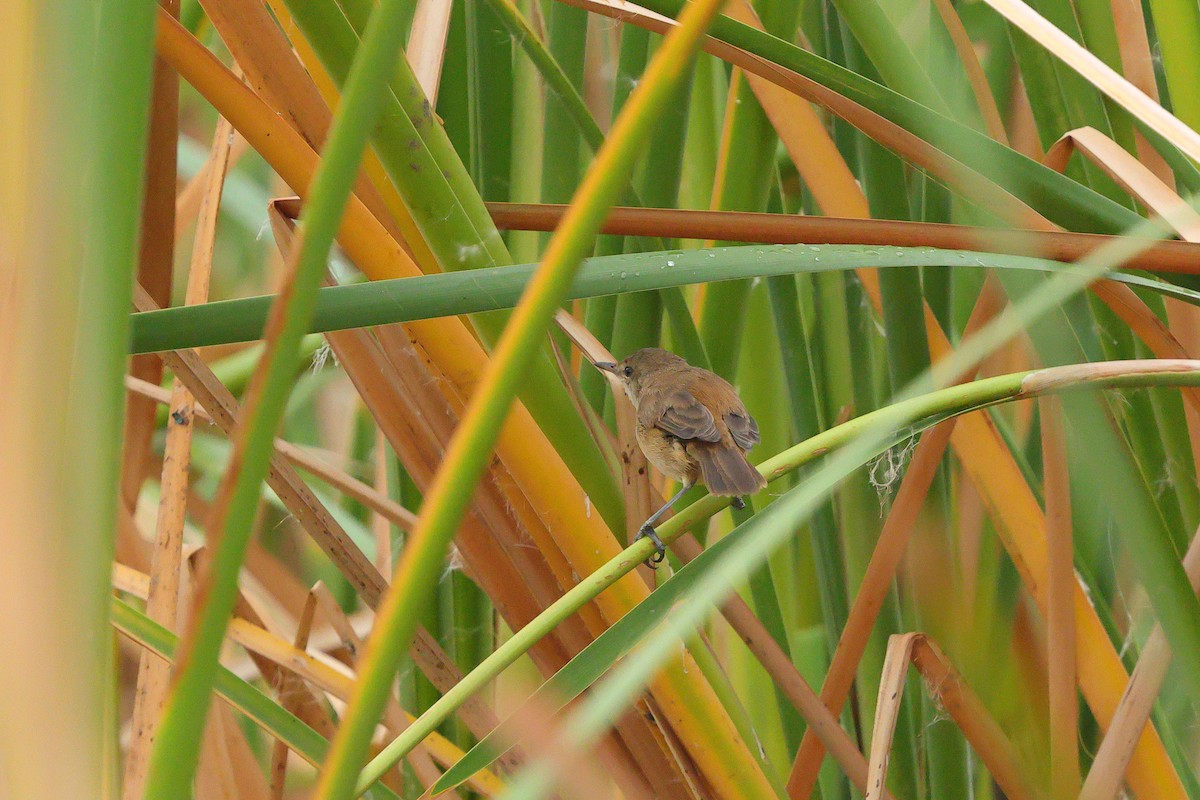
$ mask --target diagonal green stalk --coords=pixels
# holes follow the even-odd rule
[[[356,57],[303,217],[291,286],[278,297],[271,311],[278,333],[253,380],[230,467],[222,481],[208,529],[211,557],[201,588],[190,640],[185,641],[151,756],[145,796],[152,799],[178,797],[192,781],[224,633],[237,595],[237,578],[257,513],[260,489],[293,380],[294,357],[311,318],[321,277],[364,151],[382,107],[386,83],[402,41],[404,0],[384,0],[371,18],[363,44]]]
[[[480,191],[459,155],[445,128],[437,122],[430,103],[405,59],[396,62],[385,99],[386,109],[372,142],[377,155],[443,270],[452,271],[511,264],[511,257],[487,210]],[[521,388],[521,399],[611,528],[618,531],[623,524],[622,499],[611,473],[563,387],[549,351],[546,347]],[[288,0],[293,16],[334,80],[340,83],[359,44],[360,20],[366,16],[374,0],[340,0],[339,4]],[[505,315],[481,315],[471,318],[484,343],[496,342],[505,320]],[[467,145],[468,155],[483,157],[482,150]]]
[[[543,43],[534,29],[512,0],[489,0],[499,19],[506,25],[515,41],[519,43],[566,114],[575,125],[587,148],[594,153],[603,145],[604,135],[580,93]],[[676,339],[675,348],[693,365],[708,367],[708,359],[682,293],[671,286],[659,292],[659,298],[666,312]],[[607,344],[611,339],[617,303],[613,301],[611,309],[601,305],[587,321],[589,329],[599,336],[601,327],[608,329],[608,334],[599,338]],[[604,379],[592,369],[580,377],[587,397],[602,396],[608,391]],[[673,206],[674,202],[643,202],[636,187],[629,187],[626,199],[634,206]],[[647,239],[649,249],[665,251],[667,245],[656,237]],[[637,29],[628,29],[623,36],[621,47],[624,51]],[[662,186],[678,186],[678,180],[665,182]],[[613,342],[614,352],[626,352]],[[655,153],[649,152],[646,157],[653,159]],[[605,323],[598,322],[602,312]],[[654,143],[661,144],[661,138],[655,138]]]
[[[667,38],[588,172],[566,217],[547,248],[544,258],[503,333],[478,390],[450,444],[446,456],[425,499],[421,516],[397,567],[393,587],[379,610],[375,628],[363,658],[358,682],[314,794],[316,800],[334,800],[351,796],[377,721],[388,696],[396,665],[407,648],[430,587],[437,579],[448,547],[487,461],[525,373],[531,365],[554,314],[565,297],[571,281],[597,235],[608,210],[627,183],[639,148],[663,102],[672,95],[684,62],[692,56],[707,25],[719,10],[723,0],[707,0],[693,4],[682,14],[679,28]]]

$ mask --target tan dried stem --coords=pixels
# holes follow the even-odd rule
[[[1069,262],[1077,261],[1119,238],[1105,235],[1029,229],[1007,230],[938,223],[748,212],[616,207],[609,214],[602,229],[604,233],[631,236],[719,240],[769,244],[849,244],[854,245],[928,247],[1019,255]],[[1200,273],[1200,245],[1187,242],[1145,240],[1145,247],[1122,264],[1125,269],[1190,274]],[[564,215],[566,205],[493,202],[486,204],[495,224],[502,230],[552,231]]]
[[[453,0],[418,0],[406,51],[406,57],[418,82],[431,103],[436,105],[446,47],[446,43]]]
[[[213,165],[210,157],[179,192],[175,201],[175,234],[177,238],[182,236],[188,227],[196,219],[210,179],[210,175]],[[249,149],[248,142],[239,134],[235,133],[230,153],[228,169],[232,169]]]
[[[181,579],[183,535],[187,506],[194,397],[177,377],[173,383],[167,420],[167,433],[160,484],[161,494],[150,572],[152,579],[146,611],[149,617],[170,630],[177,630]],[[211,167],[200,207],[184,304],[195,305],[207,302],[221,197],[229,162],[233,129],[225,119],[219,118],[215,129],[209,160]],[[169,667],[144,652],[139,660],[134,708],[132,714],[132,737],[126,763],[123,787],[124,797],[130,800],[141,796],[156,723],[166,698],[170,677]],[[151,399],[147,406],[151,422],[155,419],[156,404]]]
[[[284,742],[276,741],[272,749],[269,771],[271,795],[273,800],[283,800],[286,787],[288,748]],[[316,596],[310,592],[302,609],[292,643],[297,650],[302,651],[307,649],[317,606]],[[297,703],[293,694],[284,692],[283,681],[277,681],[273,686],[281,706],[295,715]]]
[[[396,526],[407,531],[415,520],[415,514],[375,488],[357,479],[328,462],[322,453],[278,438],[275,451],[293,465],[319,478],[348,497],[355,500]],[[170,392],[159,386],[127,376],[126,385],[129,390],[150,398],[161,404],[170,403]],[[210,422],[212,418],[201,404],[194,407],[195,417]]]
[[[1039,400],[1045,492],[1047,549],[1047,634],[1051,783],[1052,796],[1058,800],[1068,800],[1077,796],[1081,783],[1078,752],[1078,701],[1076,687],[1076,644],[1073,587],[1075,582],[1070,489],[1061,399],[1048,396]]]
[[[1028,785],[1013,747],[981,702],[932,640],[922,633],[908,633],[890,636],[881,677],[870,751],[868,785],[865,800],[879,800],[883,792],[891,746],[909,665],[916,665],[931,696],[959,727],[1007,798],[1011,800],[1032,800],[1037,796]]]
[[[617,427],[616,445],[624,487],[626,511],[626,530],[631,538],[653,511],[654,504],[663,502],[661,496],[655,497],[649,478],[649,464],[636,439],[636,413],[619,380],[610,372],[602,371],[612,393]],[[590,363],[613,362],[618,360],[583,324],[565,311],[560,310],[556,316],[556,323]]]
[[[392,536],[388,517],[378,512],[373,515],[371,524],[376,547],[375,564],[381,574],[392,574]],[[377,430],[375,437],[375,445],[373,458],[375,490],[379,495],[387,496],[388,488],[388,447],[386,439],[382,432]],[[410,530],[411,526],[402,529]]]
[[[175,241],[175,196],[177,176],[177,154],[179,126],[179,76],[164,59],[155,57],[154,61],[149,112],[150,119],[140,222],[137,278],[161,305],[169,305],[173,280]],[[136,397],[129,397],[123,424],[123,444],[120,493],[122,502],[129,511],[134,509],[145,475],[145,467],[151,456],[151,438],[155,428],[154,406]],[[140,356],[131,359],[130,374],[156,383],[162,379],[162,365],[157,359]],[[180,0],[159,0],[159,13],[175,19],[179,14]]]
[[[1171,658],[1170,645],[1160,625],[1156,624],[1146,642],[1109,728],[1096,753],[1091,767],[1079,796],[1080,800],[1112,800],[1119,795],[1125,773],[1141,732],[1146,726],[1155,701],[1166,677]],[[1200,529],[1196,529],[1183,560],[1184,570],[1194,591],[1200,591]]]

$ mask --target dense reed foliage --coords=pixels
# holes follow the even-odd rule
[[[1200,215],[1188,202],[1200,186],[1200,12],[1175,0],[832,0],[190,0],[15,3],[0,11],[11,45],[0,51],[0,500],[7,553],[0,566],[0,796],[164,798],[536,797],[698,800],[1199,797],[1200,607]],[[651,346],[668,348],[734,383],[762,434],[750,457],[770,483],[741,509],[694,488],[658,531],[670,553],[657,573],[641,566],[653,547],[633,534],[676,486],[653,471],[636,444],[634,412],[613,377],[591,366]]]

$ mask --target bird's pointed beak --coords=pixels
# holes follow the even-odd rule
[[[595,367],[601,370],[616,374],[618,365],[614,362],[594,362]]]

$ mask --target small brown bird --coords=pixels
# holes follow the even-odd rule
[[[741,496],[759,491],[767,485],[765,479],[746,459],[744,453],[760,441],[759,428],[730,384],[715,373],[690,365],[677,354],[656,348],[640,349],[619,363],[597,362],[594,366],[618,376],[637,413],[636,437],[647,459],[665,475],[682,483],[682,489],[644,523],[636,538],[650,537],[659,550],[651,562],[660,562],[665,554],[663,544],[654,531],[654,523],[697,482],[702,482],[712,494],[739,498],[735,503],[742,507]]]

